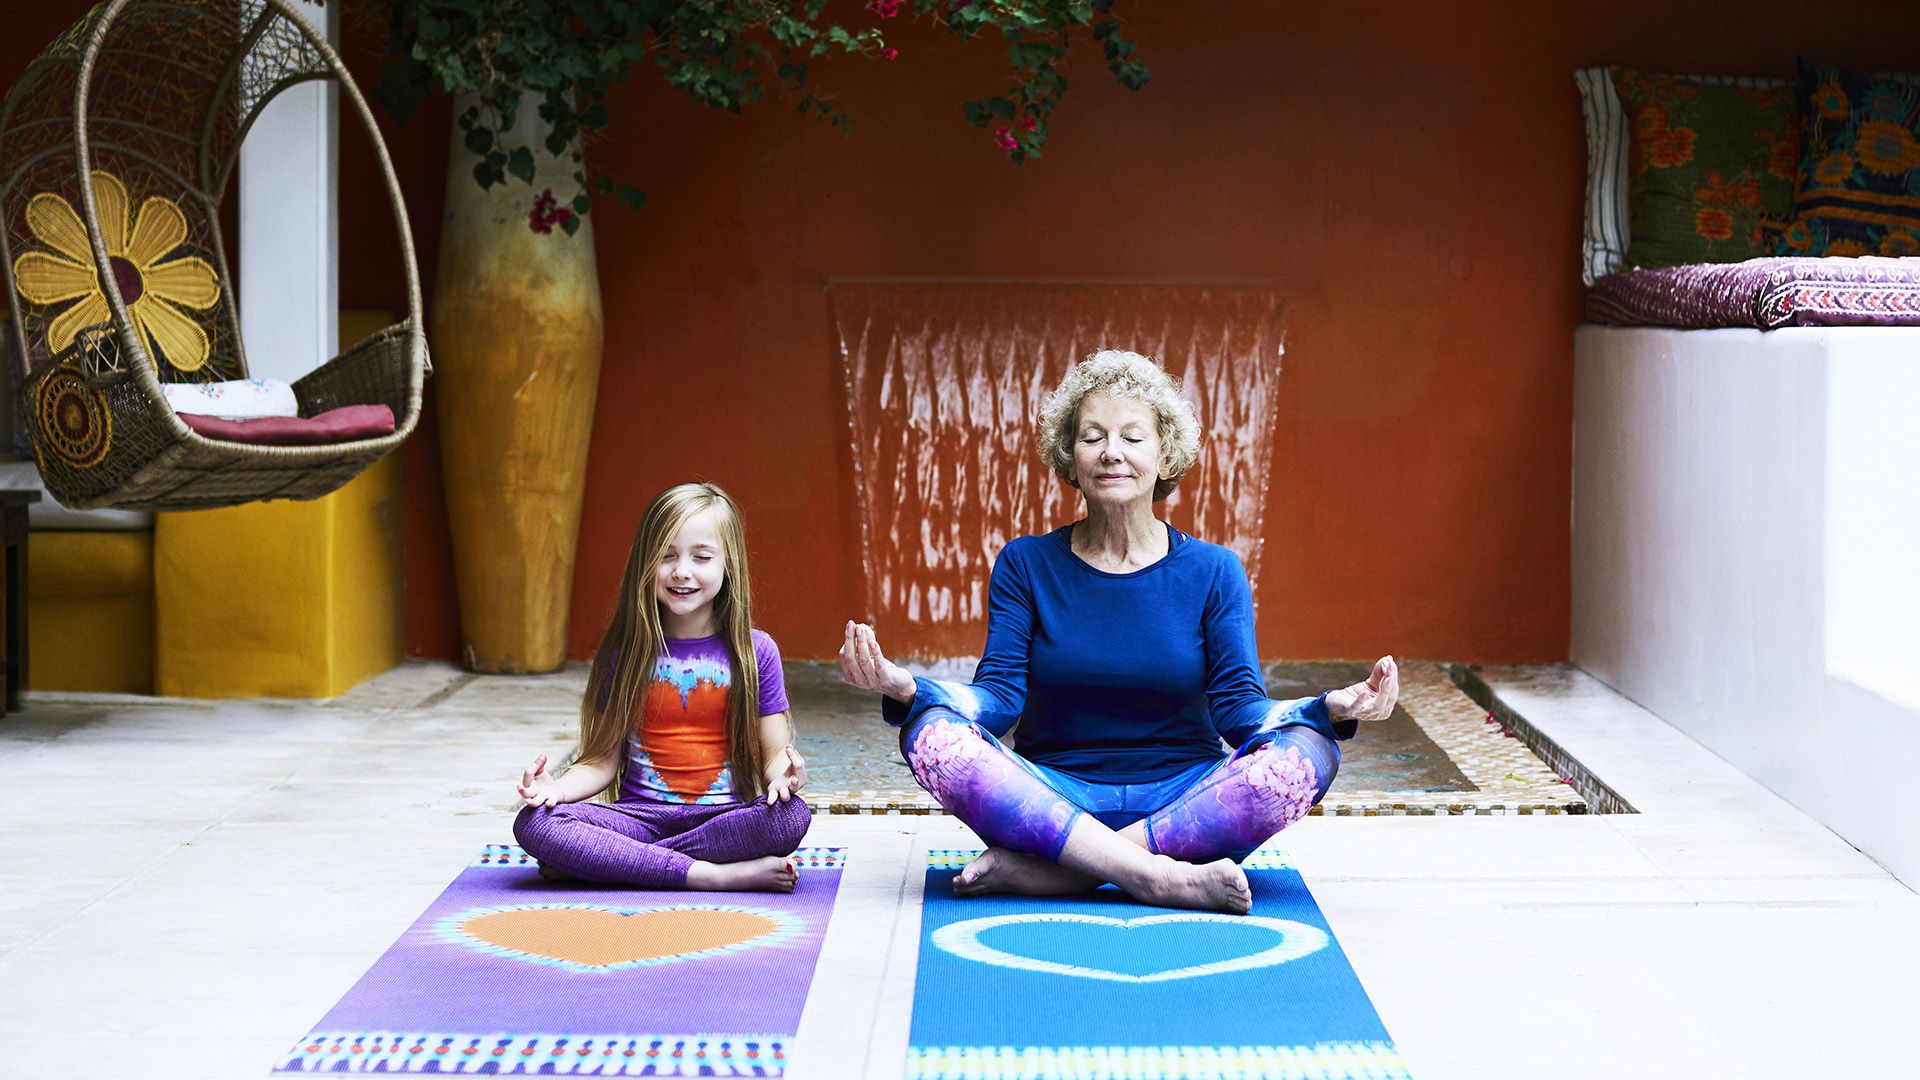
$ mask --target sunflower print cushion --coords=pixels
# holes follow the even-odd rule
[[[1920,255],[1920,84],[1907,77],[1866,76],[1812,63],[1802,58],[1796,92],[1804,126],[1804,139],[1793,218],[1776,247],[1781,255],[1848,256],[1877,255],[1898,257]]]
[[[1610,72],[1629,125],[1629,216],[1631,239],[1625,263],[1637,268],[1732,262],[1771,254],[1780,228],[1791,210],[1796,159],[1792,87],[1719,85],[1648,74],[1616,66]]]

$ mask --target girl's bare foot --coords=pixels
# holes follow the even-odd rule
[[[1128,890],[1137,900],[1162,906],[1243,914],[1250,909],[1252,900],[1250,888],[1244,871],[1229,858],[1198,865],[1178,861],[1163,855],[1156,855],[1156,872],[1137,887]]]
[[[563,882],[575,880],[572,876],[547,863],[542,862],[537,864],[538,873],[541,878],[550,882]]]
[[[961,870],[952,883],[953,896],[964,897],[1001,893],[1027,895],[1056,895],[1084,892],[1098,887],[1102,883],[1093,877],[1043,858],[991,847]]]
[[[685,888],[696,891],[756,891],[793,892],[797,881],[797,868],[790,858],[782,856],[768,856],[760,858],[732,863],[694,862],[688,871]]]

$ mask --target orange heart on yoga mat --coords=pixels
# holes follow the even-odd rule
[[[724,907],[685,906],[643,909],[621,909],[584,905],[534,906],[486,911],[459,920],[459,932],[489,951],[597,970],[678,961],[732,952],[790,928],[772,914]]]

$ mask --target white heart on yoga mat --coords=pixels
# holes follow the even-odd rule
[[[985,917],[951,924],[937,929],[931,937],[935,945],[954,956],[998,966],[1077,977],[1131,983],[1153,983],[1268,967],[1298,959],[1325,948],[1330,939],[1324,930],[1295,921],[1256,916],[1231,916],[1208,913],[1165,914],[1126,919],[1078,913],[1046,912]],[[1281,936],[1279,943],[1262,951],[1228,959],[1140,975],[1030,957],[998,949],[979,940],[981,933],[998,927],[1035,923],[1074,923],[1133,930],[1169,924],[1210,923],[1267,929]]]

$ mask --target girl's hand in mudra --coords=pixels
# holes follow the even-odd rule
[[[1384,720],[1391,715],[1398,699],[1399,685],[1397,666],[1390,655],[1377,661],[1366,681],[1328,693],[1326,700],[1329,713],[1336,720],[1350,719],[1362,721]]]
[[[533,763],[526,769],[516,789],[527,807],[553,807],[565,801],[556,778],[547,771],[548,758],[544,754],[536,757]]]
[[[903,668],[887,660],[879,646],[873,629],[868,625],[849,621],[846,625],[846,639],[840,654],[843,680],[851,686],[884,694],[904,703],[910,701],[916,693],[916,684],[912,675]]]
[[[766,796],[769,804],[784,803],[799,793],[806,781],[806,770],[804,759],[792,745],[788,745],[779,757],[768,763],[766,779]]]

